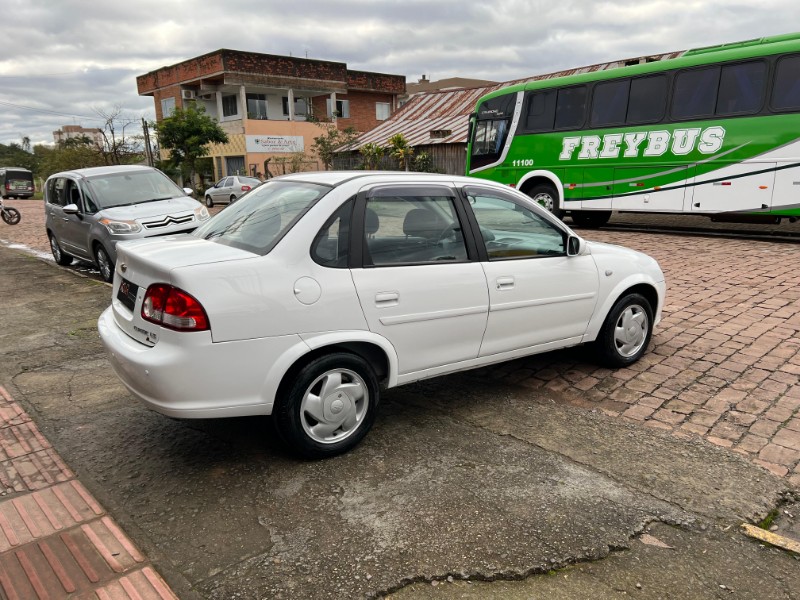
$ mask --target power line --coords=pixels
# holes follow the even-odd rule
[[[43,113],[82,119],[98,121],[105,121],[105,119],[97,116],[93,117],[82,115],[78,115],[31,107],[12,103],[3,101],[0,101],[0,105],[1,105]]]

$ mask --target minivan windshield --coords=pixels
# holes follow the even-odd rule
[[[194,231],[192,235],[198,237],[263,255],[269,252],[281,238],[307,210],[332,188],[326,186],[298,181],[271,181],[261,185],[221,212]]]
[[[93,199],[100,210],[114,207],[131,205],[174,198],[184,197],[185,193],[164,174],[156,170],[144,169],[140,170],[105,174],[88,177],[87,182]]]

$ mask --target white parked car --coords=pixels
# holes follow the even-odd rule
[[[206,206],[212,207],[216,204],[229,204],[234,202],[243,195],[261,184],[260,179],[242,176],[227,176],[218,181],[215,185],[205,190],[204,197]]]
[[[510,188],[478,179],[413,173],[331,172],[290,175],[269,181],[198,228],[192,235],[137,240],[119,245],[111,306],[99,318],[99,329],[113,367],[126,386],[150,408],[172,417],[201,418],[272,414],[282,436],[299,454],[321,457],[349,450],[363,438],[376,418],[380,389],[591,341],[603,363],[613,366],[629,365],[641,357],[660,318],[665,291],[664,275],[654,258],[622,247],[585,241],[526,196]]]

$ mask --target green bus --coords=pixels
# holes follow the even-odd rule
[[[482,97],[471,117],[466,174],[515,186],[559,216],[569,213],[576,225],[599,226],[607,222],[613,210],[706,215],[721,221],[778,223],[784,217],[794,222],[800,215],[800,34],[790,34],[686,51],[675,58],[607,70],[532,81],[497,90]]]

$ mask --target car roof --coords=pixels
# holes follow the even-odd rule
[[[484,184],[496,187],[506,187],[489,181],[465,176],[403,171],[321,171],[317,172],[304,172],[285,175],[274,178],[274,180],[290,180],[334,186],[360,179],[363,183],[402,182],[407,179],[411,182],[447,183],[470,184]]]
[[[63,171],[52,175],[48,178],[70,175],[80,177],[89,177],[101,175],[106,175],[120,173],[142,171],[154,171],[155,169],[151,167],[143,165],[114,165],[112,166],[107,166],[86,168]]]

